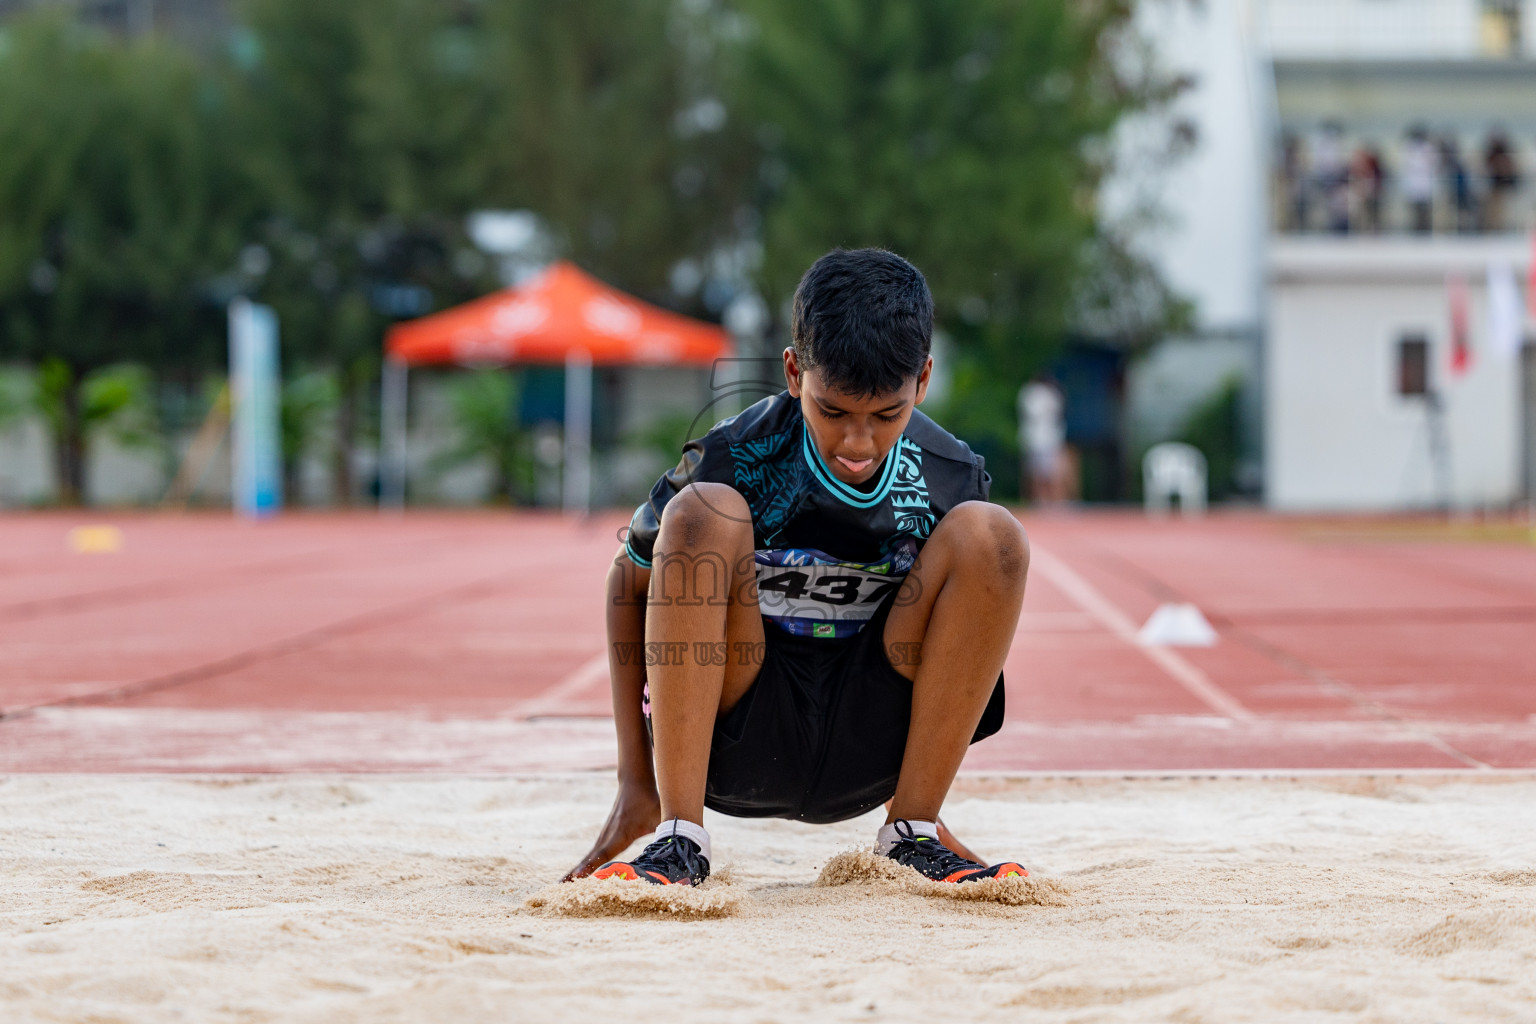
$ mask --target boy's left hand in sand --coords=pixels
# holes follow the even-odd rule
[[[612,809],[593,846],[577,865],[561,879],[565,882],[588,876],[600,866],[615,858],[637,840],[653,832],[661,817],[660,800],[653,780],[648,787],[641,783],[622,783]]]

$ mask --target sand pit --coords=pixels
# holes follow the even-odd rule
[[[7,1021],[627,1021],[663,1012],[668,1020],[1266,1021],[1530,1021],[1536,1018],[1536,781],[1528,778],[1357,780],[963,781],[946,814],[952,826],[982,851],[1026,862],[1034,876],[1013,902],[937,898],[844,853],[869,842],[875,818],[829,827],[712,818],[720,878],[711,891],[731,903],[729,915],[570,916],[533,903],[580,853],[612,794],[605,777],[522,779],[272,776],[249,778],[74,776],[0,778],[0,1017]]]
[[[898,895],[918,895],[923,897],[973,903],[988,903],[1003,906],[1068,906],[1071,889],[1055,879],[1014,877],[989,879],[963,885],[945,884],[927,879],[867,850],[853,850],[834,855],[819,874],[815,885],[826,887],[857,887],[853,892],[860,897]]]
[[[633,885],[623,880],[586,878],[567,883],[552,883],[525,897],[524,907],[535,914],[552,917],[590,917],[692,920],[712,919],[735,916],[741,912],[744,899],[743,888],[733,884],[731,872],[727,869],[713,874],[697,887]]]

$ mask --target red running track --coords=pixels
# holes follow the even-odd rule
[[[580,522],[531,513],[425,513],[400,516],[296,515],[253,526],[221,516],[10,515],[0,525],[0,771],[539,771],[601,768],[613,764],[599,590],[624,517],[611,514]],[[1485,771],[1536,769],[1536,546],[1389,540],[1356,530],[1326,534],[1307,521],[1242,515],[1153,523],[1132,512],[1025,518],[1035,550],[1024,613],[1007,666],[1009,710],[1003,733],[973,748],[966,769],[1010,772]],[[1220,632],[1214,648],[1142,648],[1133,633],[1163,601],[1195,602]],[[106,522],[119,527],[125,542],[118,553],[77,554],[65,541],[72,526]]]

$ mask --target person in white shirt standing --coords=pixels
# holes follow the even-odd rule
[[[1415,127],[1410,133],[1403,159],[1401,182],[1402,193],[1411,210],[1412,230],[1419,234],[1430,234],[1433,224],[1433,206],[1436,193],[1439,168],[1439,156],[1424,127]]]
[[[1057,504],[1066,500],[1064,453],[1065,437],[1064,398],[1057,386],[1044,378],[1038,377],[1022,386],[1018,396],[1019,441],[1023,457],[1025,478],[1029,481],[1030,497],[1039,504]]]

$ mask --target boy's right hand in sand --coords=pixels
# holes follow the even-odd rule
[[[642,783],[621,783],[614,805],[592,849],[561,880],[568,881],[588,876],[600,866],[614,859],[636,840],[652,833],[656,828],[661,817],[660,799],[653,780],[648,786]]]

